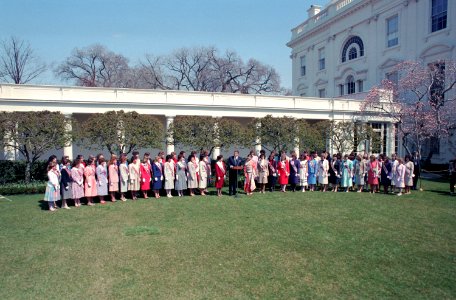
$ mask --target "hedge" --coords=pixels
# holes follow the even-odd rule
[[[0,160],[0,186],[9,183],[19,183],[25,181],[25,169],[26,165],[25,161],[19,161]],[[31,179],[34,181],[47,181],[47,173],[46,169],[47,165],[47,161],[36,161],[32,167],[31,174]]]
[[[40,182],[36,181],[28,184],[22,183],[12,183],[4,184],[0,186],[0,195],[4,195],[25,194],[44,194],[46,189],[46,182]]]

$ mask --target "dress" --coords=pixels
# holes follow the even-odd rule
[[[140,178],[141,180],[140,171],[140,163],[138,164],[139,163],[133,164],[135,163],[130,163],[128,167],[129,169],[129,184],[128,189],[132,191],[139,191],[140,189]]]
[[[258,163],[258,183],[262,184],[266,184],[268,183],[269,169],[269,164],[268,160],[264,159],[260,159]]]
[[[93,165],[89,165],[84,168],[84,175],[85,179],[84,186],[84,191],[85,197],[96,197],[97,195],[97,184],[95,176],[96,170],[95,166]]]
[[[129,174],[128,167],[126,163],[122,163],[119,165],[120,183],[120,192],[123,193],[124,193],[128,191],[128,184]]]
[[[405,186],[413,186],[413,181],[414,167],[414,163],[411,161],[409,161],[404,164],[405,168],[405,173],[404,180]]]
[[[405,186],[404,178],[405,176],[405,166],[402,164],[398,164],[397,168],[396,166],[395,177],[395,186],[398,188],[404,188]]]
[[[302,186],[308,186],[307,178],[308,176],[308,161],[306,160],[300,161],[300,163],[301,167],[299,173],[299,185]]]
[[[215,163],[215,171],[216,175],[215,186],[218,190],[219,189],[223,188],[226,171],[226,167],[224,162],[222,161]]]
[[[351,160],[347,159],[348,160],[344,160],[342,164],[341,181],[341,187],[350,187],[353,185],[352,180],[353,167],[353,163]]]
[[[105,165],[102,164],[97,166],[96,170],[97,180],[97,190],[98,196],[106,196],[108,193],[108,186],[107,169]]]
[[[71,169],[72,183],[72,198],[75,199],[79,199],[84,197],[83,175],[84,169],[82,164],[80,164],[80,167],[74,167]]]
[[[199,179],[198,186],[200,189],[204,189],[207,188],[207,181],[208,175],[206,162],[203,160],[202,159],[199,163]]]
[[[380,168],[379,167],[379,162],[376,160],[372,161],[371,160],[368,164],[368,184],[371,185],[378,185],[378,177]]]
[[[66,167],[64,167],[61,172],[61,180],[60,185],[61,199],[71,199],[73,198],[72,187],[72,183],[71,170]]]
[[[141,163],[140,168],[140,174],[141,172],[140,178],[141,176],[140,184],[140,188],[142,191],[146,191],[150,190],[151,174],[151,166],[148,164],[150,163]]]
[[[195,162],[190,162],[187,164],[188,168],[188,180],[187,184],[189,189],[191,189],[198,188],[199,174],[199,167],[197,163]]]
[[[166,190],[174,189],[175,174],[174,163],[168,162],[167,161],[164,165],[164,176],[165,180],[164,187]]]
[[[110,164],[108,168],[109,182],[109,192],[117,192],[119,189],[119,181],[118,166],[114,164]]]
[[[300,161],[297,159],[291,159],[289,162],[289,183],[293,185],[295,185],[299,184],[299,175],[301,166],[300,165]]]
[[[398,165],[398,161],[396,160],[395,160],[391,162],[391,185],[394,186],[395,186],[396,182],[396,170]]]
[[[354,177],[355,185],[362,186],[365,184],[364,175],[365,177],[365,165],[363,161],[355,160],[354,159],[353,165],[354,173]]]
[[[162,180],[163,180],[163,176],[162,171],[161,164],[157,162],[156,162],[152,164],[152,173],[153,187],[152,185],[153,190],[159,190],[161,189],[163,185]]]
[[[308,161],[308,184],[311,185],[315,185],[316,183],[317,162],[315,159],[314,159]]]
[[[175,190],[179,191],[186,190],[187,188],[187,163],[184,161],[178,161],[176,165],[176,175],[175,186]]]
[[[58,171],[51,170],[47,172],[48,180],[44,197],[44,201],[52,202],[60,200],[60,187]]]
[[[270,159],[268,162],[268,167],[269,179],[268,177],[269,187],[270,191],[274,191],[276,183],[277,183],[277,161],[274,159]]]
[[[329,164],[328,160],[324,159],[318,162],[318,182],[323,185],[324,185],[328,184],[328,180]]]
[[[287,161],[279,161],[278,164],[278,174],[279,178],[278,180],[280,185],[284,185],[288,184],[288,179],[290,172],[290,170],[289,161],[285,160]]]

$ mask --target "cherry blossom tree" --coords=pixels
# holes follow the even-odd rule
[[[456,63],[452,61],[438,61],[431,64],[415,61],[405,61],[398,64],[393,68],[393,72],[397,72],[398,78],[397,82],[386,79],[382,81],[380,85],[373,87],[369,92],[361,108],[366,114],[375,114],[379,117],[387,118],[398,124],[399,135],[407,152],[410,154],[412,150],[416,150],[420,155],[426,142],[433,138],[440,139],[448,136],[450,130],[455,128],[456,122],[456,94],[455,90],[456,82]]]

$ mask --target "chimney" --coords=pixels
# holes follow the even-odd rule
[[[311,18],[317,14],[321,11],[321,6],[315,5],[311,5],[309,9],[307,10],[308,14],[308,18]]]

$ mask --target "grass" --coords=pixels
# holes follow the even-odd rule
[[[425,181],[426,191],[400,197],[353,193],[268,193],[235,199],[223,196],[147,199],[63,210],[53,213],[41,209],[41,195],[10,196],[11,202],[0,199],[0,299],[213,299],[234,298],[238,299],[347,298],[363,298],[456,299],[456,197],[447,196],[447,184]]]

